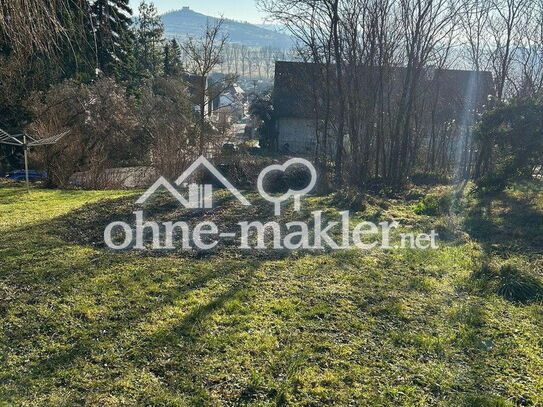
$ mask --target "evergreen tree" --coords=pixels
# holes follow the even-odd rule
[[[121,40],[122,47],[125,52],[123,58],[117,61],[117,62],[114,66],[114,74],[116,78],[124,82],[137,82],[139,78],[137,64],[135,54],[135,44],[133,31],[130,29],[126,34],[126,36]],[[129,83],[128,88],[132,87]]]
[[[153,3],[148,3],[144,0],[139,5],[139,16],[135,30],[135,55],[139,72],[146,76],[159,76],[162,72],[164,63],[162,46],[164,29],[161,20]]]
[[[163,50],[164,62],[163,69],[165,77],[166,76],[171,76],[171,69],[172,65],[170,49],[170,44],[166,43]]]
[[[173,65],[173,74],[175,75],[179,75],[183,72],[183,68],[181,60],[181,48],[179,44],[176,39],[172,39],[170,46],[171,46],[171,50]]]
[[[86,0],[70,0],[66,8],[63,13],[59,14],[59,20],[62,26],[66,28],[70,35],[59,39],[60,44],[59,49],[60,54],[56,59],[54,56],[48,64],[51,72],[49,74],[53,81],[52,83],[59,82],[67,78],[72,78],[84,82],[90,80],[95,74],[97,66],[97,43],[95,40],[94,27],[91,7]]]
[[[132,11],[129,5],[129,0],[96,0],[91,6],[92,19],[91,22],[94,36],[97,68],[107,75],[115,74],[118,77],[127,76],[122,73],[129,69],[132,49],[133,36],[130,29],[132,22],[131,17]]]
[[[181,52],[180,47],[176,40],[172,39],[171,41],[167,43],[164,47],[164,68],[163,66],[165,76],[178,76],[182,73]]]

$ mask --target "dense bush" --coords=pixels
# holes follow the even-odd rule
[[[285,172],[275,171],[269,173],[264,180],[264,189],[271,193],[285,193],[290,189],[296,191],[304,189],[311,182],[311,175],[306,167],[290,166]]]
[[[478,193],[493,194],[503,191],[510,184],[516,180],[523,178],[530,178],[541,164],[543,155],[543,105],[539,102],[514,102],[500,107],[484,115],[475,133],[479,143],[479,156],[476,168],[477,187]]]
[[[508,181],[508,177],[500,171],[486,174],[478,179],[477,182],[475,191],[480,195],[494,195],[499,193],[503,191],[507,186]]]
[[[183,81],[170,78],[157,78],[146,82],[141,86],[139,97],[127,96],[127,89],[110,78],[103,78],[88,84],[67,81],[55,86],[45,93],[35,93],[29,103],[34,116],[29,130],[33,133],[45,136],[54,134],[67,127],[71,133],[57,144],[45,149],[36,149],[33,154],[33,162],[49,172],[51,185],[66,187],[74,172],[84,172],[88,175],[86,185],[95,188],[108,187],[101,182],[104,170],[117,167],[154,166],[162,176],[175,178],[196,157],[195,140],[191,139],[194,121],[192,107]]]
[[[67,81],[55,86],[45,93],[35,93],[29,103],[34,119],[29,127],[31,132],[44,137],[57,133],[62,129],[69,129],[70,133],[57,144],[49,148],[35,149],[33,156],[34,161],[48,171],[51,184],[62,187],[67,186],[71,175],[78,171],[87,171],[92,179],[98,179],[102,170],[112,166],[132,165],[139,160],[144,153],[142,144],[138,142],[135,131],[137,126],[136,112],[130,99],[126,97],[126,90],[112,79],[104,78],[89,84],[81,84],[74,81]]]

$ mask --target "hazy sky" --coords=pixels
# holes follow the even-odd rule
[[[173,10],[180,9],[184,6],[188,6],[193,10],[200,13],[212,16],[217,16],[224,15],[225,18],[247,21],[254,23],[262,23],[265,15],[259,12],[257,9],[255,0],[154,0],[153,2],[161,14]],[[137,14],[137,10],[140,0],[130,0],[130,4],[135,14]]]

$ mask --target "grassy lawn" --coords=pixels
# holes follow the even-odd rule
[[[28,196],[20,186],[9,184],[0,187],[0,406],[301,406],[543,406],[543,305],[534,296],[517,301],[480,273],[483,263],[520,265],[540,279],[543,262],[543,193],[540,186],[521,185],[488,203],[465,197],[458,215],[423,214],[420,194],[387,199],[372,197],[355,215],[360,219],[398,220],[407,229],[426,231],[434,226],[442,237],[439,250],[341,251],[324,253],[296,252],[280,255],[250,255],[225,247],[209,255],[133,252],[116,253],[104,249],[100,240],[104,222],[118,215],[131,216],[133,192],[33,190]],[[231,222],[245,211],[227,201],[220,209],[199,216]],[[310,198],[309,207],[326,208],[332,214],[342,209],[334,196]],[[157,213],[179,219],[180,214],[170,202],[155,203]],[[445,194],[444,187],[420,193]]]

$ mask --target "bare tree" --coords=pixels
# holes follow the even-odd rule
[[[528,9],[531,0],[494,0],[492,4],[491,16],[488,24],[492,34],[492,39],[495,46],[491,54],[491,62],[496,84],[496,96],[500,102],[505,96],[507,82],[511,79],[510,74],[516,53],[520,44],[520,40],[517,35],[518,33],[517,26]]]
[[[515,57],[516,73],[516,85],[515,83],[516,96],[523,99],[527,99],[535,97],[543,92],[543,0],[531,2],[528,11],[523,16],[520,22],[516,27],[519,46]]]
[[[149,146],[152,166],[162,175],[174,179],[197,158],[197,149],[191,139],[193,130],[192,107],[185,84],[180,79],[171,78],[157,78],[145,86],[142,93],[142,103],[138,107],[139,124],[142,134],[141,138]]]
[[[337,182],[348,178],[349,183],[363,185],[373,178],[381,178],[392,184],[403,184],[410,175],[422,168],[427,171],[445,173],[454,172],[464,178],[471,173],[476,152],[471,133],[477,111],[486,95],[481,95],[479,82],[483,77],[485,89],[490,86],[487,75],[477,74],[491,68],[496,78],[498,99],[502,99],[514,89],[517,96],[532,97],[543,88],[541,0],[460,0],[260,0],[259,4],[275,21],[284,25],[297,42],[298,60],[315,63],[308,71],[307,80],[312,86],[316,135],[316,159],[334,163]],[[468,77],[463,73],[446,72],[447,68],[467,66],[475,72]],[[446,94],[454,88],[459,90],[456,95]]]
[[[490,45],[489,21],[490,17],[491,6],[488,2],[480,0],[471,0],[465,2],[459,14],[459,20],[461,28],[461,33],[465,38],[466,44],[467,58],[474,70],[478,72],[487,68]]]
[[[341,59],[340,16],[339,1],[309,1],[283,0],[279,1],[261,0],[259,3],[262,8],[272,15],[275,20],[281,23],[296,40],[296,52],[301,60],[317,64],[318,68],[308,74],[306,81],[311,84],[311,97],[314,105],[315,117],[315,136],[316,140],[315,153],[316,160],[321,168],[322,178],[326,185],[327,171],[327,164],[330,159],[335,160],[337,177],[342,172],[344,119],[345,102],[341,101],[341,106],[337,105],[338,98],[334,97],[339,92],[343,93],[342,75],[338,75],[342,70],[342,64],[335,64],[337,58]]]
[[[181,45],[186,55],[188,63],[186,69],[192,74],[198,76],[199,84],[197,91],[199,110],[199,133],[198,148],[199,154],[204,154],[207,130],[206,112],[209,106],[208,95],[208,78],[216,66],[220,64],[223,51],[228,39],[227,35],[221,34],[221,28],[225,20],[221,19],[212,25],[208,23],[201,38],[189,37],[187,41]]]

